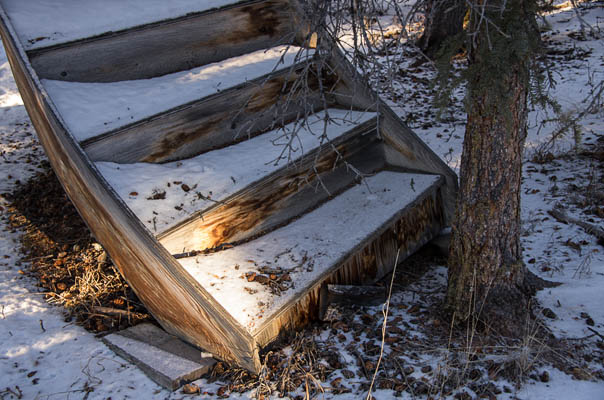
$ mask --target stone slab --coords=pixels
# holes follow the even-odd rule
[[[112,350],[121,357],[133,363],[151,379],[158,384],[169,390],[173,391],[188,383],[198,379],[209,371],[216,361],[212,358],[211,354],[202,352],[176,338],[153,324],[145,323],[103,337],[103,342]]]

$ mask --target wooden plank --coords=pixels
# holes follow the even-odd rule
[[[379,280],[393,269],[398,249],[400,249],[399,260],[403,260],[412,254],[436,235],[444,227],[445,219],[443,209],[441,189],[445,179],[441,179],[403,210],[390,222],[351,252],[344,262],[336,266],[319,280],[315,281],[303,295],[291,300],[276,313],[262,323],[252,334],[261,347],[266,346],[278,339],[281,334],[301,328],[310,321],[319,319],[321,308],[321,294],[323,286],[328,284],[343,285],[367,284]]]
[[[363,173],[372,173],[383,167],[383,151],[382,146],[376,135],[376,120],[371,119],[332,143],[337,151],[329,147],[310,152],[294,165],[287,165],[212,208],[201,211],[183,223],[157,236],[160,242],[172,254],[213,248],[224,243],[242,241],[279,226],[313,208],[328,198],[330,194],[336,194],[354,182],[359,176],[344,163],[352,165]],[[316,179],[320,175],[321,183]]]
[[[303,63],[293,68],[288,68],[232,88],[190,104],[171,110],[152,118],[83,142],[82,144],[89,157],[94,161],[110,161],[120,163],[151,162],[165,162],[186,158],[242,141],[271,129],[273,124],[281,125],[291,122],[308,108],[314,108],[317,112],[324,106],[316,91],[319,83],[310,77],[308,86],[309,92],[287,93],[299,82],[307,65]]]
[[[291,42],[293,37],[289,6],[286,0],[267,0],[263,1],[250,1],[173,20],[150,24],[119,32],[113,32],[92,38],[30,51],[28,55],[40,78],[85,82],[104,82],[150,78],[219,61],[257,50]]]
[[[352,305],[361,306],[376,306],[384,303],[387,298],[387,291],[385,286],[381,286],[328,284],[323,284],[321,288],[320,297],[320,304],[319,319],[325,321],[326,314],[331,305],[336,304],[342,306],[348,306]]]
[[[28,60],[22,47],[16,40],[16,35],[4,11],[0,9],[0,34],[20,92],[38,136],[61,183],[80,214],[96,237],[109,253],[122,274],[147,308],[167,331],[180,337],[192,344],[206,349],[222,359],[236,363],[253,371],[259,371],[260,365],[257,347],[253,339],[165,250],[130,212],[111,190],[74,139],[66,132]]]
[[[443,206],[445,209],[446,225],[450,225],[454,217],[458,186],[458,179],[456,174],[429,147],[389,108],[382,108],[383,119],[380,126],[381,130],[380,132],[385,142],[385,154],[387,164],[408,169],[440,174],[445,177],[445,185],[442,192],[444,197]]]

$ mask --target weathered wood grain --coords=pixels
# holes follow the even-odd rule
[[[309,153],[292,165],[285,165],[279,170],[207,210],[202,210],[187,221],[157,236],[160,242],[172,254],[217,247],[222,244],[246,240],[258,234],[271,230],[312,209],[329,198],[330,194],[337,194],[355,181],[358,177],[356,172],[347,167],[352,164],[360,173],[372,173],[383,167],[383,147],[376,134],[376,119],[371,119],[332,143],[333,147],[327,146]]]
[[[400,249],[399,260],[403,260],[412,254],[433,237],[444,227],[445,220],[441,190],[445,179],[441,179],[421,194],[379,231],[359,245],[318,280],[312,283],[303,295],[288,302],[279,311],[259,325],[252,334],[261,347],[267,346],[286,332],[299,329],[310,321],[320,318],[321,288],[327,284],[345,285],[366,284],[379,280],[393,269],[398,250]]]
[[[240,55],[257,50],[290,42],[293,38],[290,7],[286,0],[268,0],[264,1],[247,1],[217,10],[211,10],[178,19],[150,24],[118,32],[112,32],[96,37],[30,51],[28,55],[40,78],[85,82],[106,82],[149,78],[189,69]]]
[[[164,162],[187,158],[250,138],[266,131],[293,121],[309,109],[320,110],[324,104],[317,92],[318,82],[312,76],[308,77],[306,89],[291,93],[292,86],[297,86],[304,75],[303,71],[309,67],[305,61],[296,66],[284,69],[186,105],[170,110],[151,118],[83,142],[82,144],[89,157],[94,161],[110,161],[120,163],[149,162]]]
[[[122,274],[148,309],[166,330],[197,346],[207,349],[219,357],[243,366],[253,371],[259,371],[258,349],[253,339],[170,255],[150,234],[109,187],[73,138],[66,132],[28,60],[4,11],[0,10],[0,33],[16,81],[27,110],[53,168],[69,197],[97,239],[103,244]]]

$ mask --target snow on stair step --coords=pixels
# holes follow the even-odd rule
[[[200,12],[241,2],[241,0],[173,0],[169,1],[163,0],[40,0],[33,1],[17,0],[2,0],[2,4],[14,25],[18,35],[26,50],[34,49],[100,35],[150,23],[181,17],[191,13]]]
[[[274,71],[286,69],[299,62],[312,57],[314,51],[292,46],[280,46],[269,49],[261,50],[189,70],[149,79],[103,83],[90,83],[41,80],[70,131],[78,141],[82,141],[214,94],[224,90],[266,75]]]
[[[290,300],[298,298],[319,279],[323,277],[369,237],[394,219],[408,205],[439,182],[440,176],[382,171],[350,189],[288,225],[247,243],[223,251],[178,260],[182,266],[240,323],[252,332],[273,315]],[[250,282],[246,277],[277,269],[281,275],[288,274],[290,280],[281,280],[288,288],[283,291],[254,280]]]
[[[211,151],[189,159],[162,164],[141,163],[129,164],[119,164],[108,162],[99,162],[95,163],[100,172],[118,194],[145,225],[154,233],[159,233],[185,219],[196,211],[203,210],[226,198],[279,169],[287,167],[289,157],[294,161],[325,144],[325,138],[320,137],[326,130],[328,139],[333,140],[343,135],[355,127],[376,117],[375,113],[335,109],[328,109],[309,116],[307,126],[301,127],[293,123],[253,138],[222,149]],[[294,141],[295,153],[288,154],[286,145],[294,132],[298,135],[299,140]],[[328,126],[324,125],[327,114],[329,115]]]

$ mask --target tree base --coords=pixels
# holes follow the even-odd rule
[[[537,319],[533,311],[536,304],[533,300],[533,296],[540,290],[561,285],[560,283],[547,281],[527,270],[523,283],[519,286],[505,286],[491,287],[483,301],[476,303],[474,312],[466,321],[456,318],[455,323],[459,325],[469,323],[483,334],[493,334],[510,338],[522,339],[530,332],[526,331],[535,324],[531,323]]]

